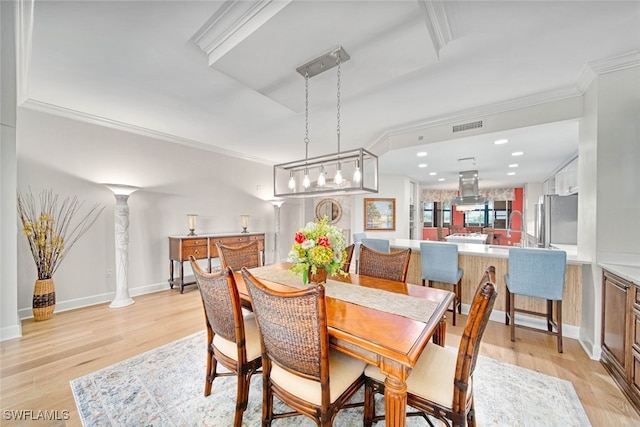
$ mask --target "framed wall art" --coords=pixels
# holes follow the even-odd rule
[[[364,231],[373,231],[377,230],[382,231],[395,231],[395,198],[364,198]]]

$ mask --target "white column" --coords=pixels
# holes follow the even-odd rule
[[[114,300],[110,303],[110,308],[117,308],[129,306],[135,302],[129,295],[128,280],[128,269],[129,217],[129,208],[127,203],[129,195],[138,188],[126,186],[107,185],[115,193],[116,203],[114,214],[115,242],[115,261],[116,283],[116,294]]]
[[[271,202],[274,208],[275,221],[274,244],[274,263],[278,263],[280,261],[279,256],[279,244],[280,222],[280,208],[284,202],[284,200],[272,200]]]

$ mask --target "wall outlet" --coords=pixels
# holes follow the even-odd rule
[[[113,272],[111,268],[107,268],[106,271],[106,277],[109,278],[113,276]]]

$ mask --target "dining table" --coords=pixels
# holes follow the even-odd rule
[[[453,298],[453,293],[446,290],[349,273],[345,276],[332,276],[324,283],[325,289],[329,339],[333,348],[376,366],[386,375],[384,396],[385,402],[386,426],[402,427],[406,426],[407,385],[406,381],[426,346],[433,337],[444,333],[444,325],[440,325]],[[264,284],[280,291],[304,288],[302,276],[289,271],[290,263],[280,263],[248,270]],[[246,304],[251,300],[240,271],[234,273],[241,300]]]

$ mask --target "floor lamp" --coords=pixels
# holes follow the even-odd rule
[[[138,189],[137,187],[113,184],[105,185],[114,193],[116,200],[116,204],[114,213],[115,237],[115,261],[116,283],[116,295],[109,307],[112,308],[118,308],[128,306],[136,302],[129,296],[128,279],[128,250],[129,236],[128,232],[129,228],[129,208],[127,203],[129,195]]]
[[[274,261],[275,263],[279,262],[279,244],[280,222],[280,209],[285,200],[272,200],[271,202],[274,208],[275,222],[274,245]]]

